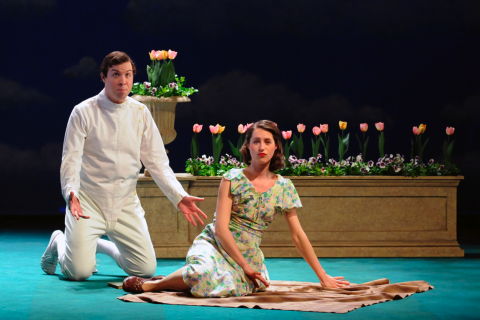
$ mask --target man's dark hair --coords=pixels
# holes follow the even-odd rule
[[[125,52],[119,51],[113,51],[105,56],[100,66],[100,70],[104,77],[107,77],[108,71],[112,66],[118,65],[126,62],[130,62],[132,64],[133,74],[137,73],[136,72],[136,68],[134,63],[132,59]]]

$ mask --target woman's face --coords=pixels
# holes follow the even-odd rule
[[[248,147],[251,157],[252,164],[265,164],[270,162],[272,158],[277,147],[274,140],[273,136],[270,132],[263,129],[258,128],[253,131]]]

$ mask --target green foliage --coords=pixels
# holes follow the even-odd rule
[[[221,157],[218,162],[214,162],[213,157],[204,155],[201,157],[193,158],[189,158],[186,163],[185,171],[193,175],[200,176],[221,176],[229,170],[233,168],[242,168],[247,166],[235,158],[227,154],[227,155]]]
[[[195,133],[194,134],[192,137],[190,149],[191,158],[195,159],[196,158],[199,156],[199,148],[198,139],[198,135],[199,134]]]
[[[331,159],[325,163],[321,161],[322,159],[321,155],[307,159],[299,159],[294,156],[289,157],[286,166],[282,169],[278,170],[278,173],[285,176],[391,176],[441,176],[456,175],[460,174],[460,170],[453,163],[437,163],[432,159],[427,163],[423,163],[418,158],[405,162],[404,156],[390,154],[377,160],[377,162],[371,161],[365,162],[360,154],[356,158],[350,157],[344,160],[338,161]],[[215,163],[213,157],[207,157],[204,155],[200,158],[192,159],[188,159],[186,163],[186,171],[194,175],[203,176],[216,176],[221,175],[232,168],[242,168],[247,166],[230,155],[222,156],[219,162]]]
[[[344,157],[349,147],[349,132],[345,137],[344,132],[343,130],[341,134],[338,134],[338,149],[339,159],[340,161],[344,160]]]
[[[244,138],[245,138],[244,134],[240,134],[237,140],[237,144],[235,145],[229,140],[228,142],[232,153],[234,157],[236,157],[238,161],[243,161],[241,152],[240,151],[241,148],[244,142]]]
[[[365,135],[367,134],[364,132],[361,133],[361,137],[357,134],[356,133],[356,138],[358,143],[359,149],[364,158],[368,157],[367,156],[367,152],[369,137]]]
[[[444,141],[442,149],[445,163],[449,164],[452,163],[452,159],[454,144],[455,141],[448,136],[447,135],[447,139]]]
[[[163,86],[159,85],[155,86],[153,83],[149,82],[138,83],[134,83],[131,92],[134,95],[144,95],[158,97],[184,96],[189,96],[199,91],[192,87],[185,87],[185,77],[179,77],[175,75],[172,81]]]
[[[214,163],[218,163],[220,159],[220,155],[223,148],[223,143],[221,133],[217,134],[212,134],[212,147]]]
[[[304,145],[302,135],[302,133],[297,134],[299,135],[294,134],[292,138],[293,138],[292,143],[291,141],[290,149],[294,152],[297,157],[302,158],[303,158],[304,149]]]
[[[323,147],[323,152],[325,161],[328,161],[329,157],[329,155],[330,143],[329,138],[326,133],[321,133],[319,137]],[[323,134],[324,136],[324,137],[322,136]]]
[[[384,132],[382,131],[380,132],[379,133],[378,144],[379,156],[380,158],[384,157],[385,154],[384,149],[385,141],[384,136]]]
[[[315,136],[317,137],[311,139],[312,157],[316,157],[319,153],[320,143],[320,138],[319,136]]]
[[[418,134],[420,135],[415,135],[411,142],[412,150],[411,158],[413,158],[417,157],[421,160],[425,159],[424,158],[424,152],[427,145],[429,141],[428,137],[425,141],[421,141],[423,140],[423,134]]]

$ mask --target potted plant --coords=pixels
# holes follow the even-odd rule
[[[199,91],[192,87],[185,87],[185,77],[176,75],[173,60],[177,57],[177,52],[172,50],[150,50],[149,55],[151,62],[146,68],[148,80],[142,83],[138,82],[134,83],[132,89],[133,98],[147,105],[160,132],[165,145],[171,143],[176,137],[176,132],[174,127],[175,115],[175,111],[177,103],[190,102],[191,100],[187,97]]]

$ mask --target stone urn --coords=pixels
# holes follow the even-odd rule
[[[174,127],[176,107],[177,103],[189,102],[191,101],[188,97],[182,96],[162,97],[158,97],[138,95],[134,95],[131,97],[144,104],[148,107],[157,126],[160,132],[164,145],[166,145],[174,141],[177,134]],[[151,177],[147,169],[144,169],[144,176]],[[166,150],[168,154],[168,149],[166,149]]]
[[[174,141],[177,134],[174,127],[175,119],[175,115],[176,107],[177,103],[189,102],[191,101],[188,97],[182,96],[162,97],[158,97],[138,95],[133,95],[132,98],[136,99],[146,105],[149,109],[157,126],[158,127],[164,143],[166,145]]]

